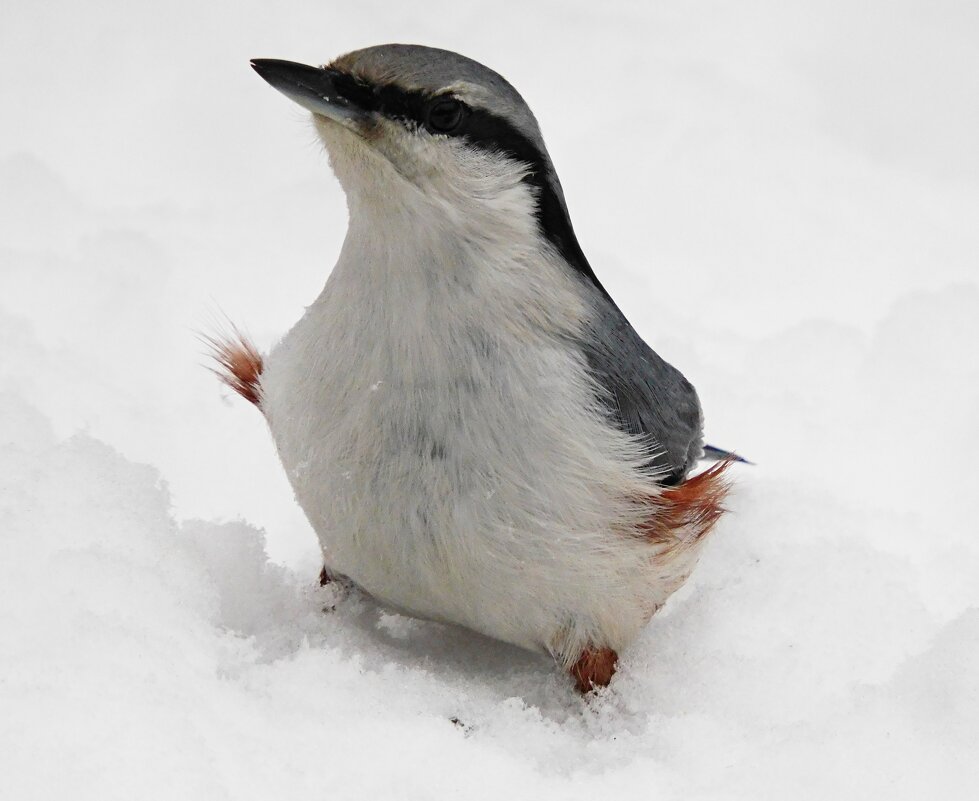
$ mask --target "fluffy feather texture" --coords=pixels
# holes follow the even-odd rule
[[[257,406],[261,405],[259,378],[263,369],[263,358],[249,338],[233,325],[231,332],[211,335],[202,334],[201,338],[209,348],[209,355],[217,366],[211,369],[223,383],[245,399]]]
[[[342,56],[330,66],[356,79],[349,90],[356,101],[425,128],[425,102],[419,98],[452,96],[465,102],[472,112],[452,138],[464,138],[474,150],[487,149],[498,159],[510,159],[526,166],[524,180],[534,188],[536,204],[534,213],[546,240],[542,247],[553,247],[570,270],[579,274],[590,290],[588,330],[578,341],[602,400],[616,425],[631,435],[656,443],[650,454],[651,465],[661,472],[663,484],[680,482],[702,454],[702,415],[698,395],[682,374],[653,351],[635,331],[602,286],[577,241],[559,180],[533,114],[514,87],[494,71],[457,53],[410,45],[381,45]],[[438,172],[441,148],[434,147],[435,159],[419,158],[418,143],[393,134],[385,125],[367,125],[360,133],[386,149],[389,159],[408,179],[421,167]]]
[[[730,488],[725,476],[727,469],[738,459],[735,455],[716,463],[698,475],[687,479],[680,485],[666,489],[651,499],[652,512],[648,520],[642,527],[643,532],[650,540],[667,544],[675,548],[682,549],[701,539],[709,533],[724,512],[723,502]]]
[[[690,522],[663,511],[656,499],[670,497],[647,470],[648,449],[609,423],[577,343],[590,313],[585,288],[543,249],[531,213],[533,199],[512,165],[459,150],[456,172],[418,170],[411,181],[372,146],[327,120],[317,121],[348,198],[351,220],[340,258],[324,290],[297,325],[271,353],[261,380],[264,411],[298,499],[321,539],[331,570],[346,575],[381,600],[420,616],[457,623],[528,648],[548,651],[570,668],[588,648],[622,649],[688,574],[702,538],[693,536],[683,552],[648,534],[653,508],[657,520]]]
[[[724,464],[677,488],[663,487],[663,470],[653,464],[660,444],[622,428],[588,356],[608,343],[596,341],[604,313],[593,285],[581,279],[544,238],[536,216],[537,195],[525,179],[527,166],[459,138],[432,136],[379,113],[360,126],[315,115],[316,126],[347,196],[350,226],[339,259],[322,293],[268,357],[259,379],[261,405],[297,498],[321,540],[328,575],[345,575],[380,600],[418,616],[460,624],[493,637],[553,655],[583,689],[610,681],[618,653],[688,575],[721,506]],[[240,362],[238,347],[218,352],[233,367]],[[699,453],[700,409],[693,394],[696,447]]]

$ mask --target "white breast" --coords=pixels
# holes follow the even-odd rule
[[[656,566],[654,547],[635,536],[636,499],[658,490],[634,468],[640,456],[636,445],[607,423],[598,408],[574,338],[588,313],[582,289],[565,269],[541,254],[535,231],[502,226],[486,235],[458,237],[459,220],[440,219],[431,212],[394,202],[383,212],[386,230],[376,230],[377,213],[353,213],[342,255],[321,296],[269,356],[262,379],[263,409],[298,499],[319,536],[327,563],[380,599],[421,616],[458,623],[527,648],[547,650],[567,662],[589,642],[621,649],[683,578],[676,567]],[[509,212],[500,219],[522,219]]]

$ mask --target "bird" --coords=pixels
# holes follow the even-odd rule
[[[237,330],[212,342],[222,380],[262,411],[298,502],[319,539],[324,561],[321,581],[346,580],[387,606],[415,617],[453,624],[551,657],[583,694],[609,685],[622,652],[689,575],[724,508],[733,453],[714,449],[715,465],[693,474],[704,452],[702,407],[692,383],[648,346],[624,316],[589,264],[575,235],[564,194],[534,114],[516,89],[496,71],[458,53],[420,45],[385,44],[352,51],[318,67],[277,59],[254,59],[250,66],[271,86],[308,111],[348,203],[348,227],[339,256],[320,295],[267,355]]]

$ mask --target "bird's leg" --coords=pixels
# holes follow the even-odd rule
[[[335,610],[337,604],[342,600],[347,597],[354,585],[345,575],[335,572],[325,564],[319,573],[318,584],[320,588],[328,588],[320,594],[324,599],[328,595],[330,599],[323,608],[323,612],[330,612]]]
[[[356,585],[347,576],[332,569],[325,563],[318,576],[318,583],[320,587],[331,587],[337,593],[345,594]]]
[[[608,685],[616,669],[618,658],[616,652],[608,648],[586,648],[570,670],[571,675],[579,692],[585,693],[599,687],[604,687]]]

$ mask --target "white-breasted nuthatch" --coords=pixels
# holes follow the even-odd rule
[[[271,85],[309,110],[347,197],[350,221],[341,254],[321,294],[264,360],[245,340],[219,345],[227,382],[263,411],[296,496],[321,541],[328,574],[342,574],[381,601],[416,616],[459,624],[501,640],[553,655],[583,690],[610,682],[618,655],[692,570],[704,540],[721,512],[725,461],[690,479],[688,473],[703,451],[701,406],[691,384],[643,342],[598,280],[576,241],[560,184],[533,114],[515,89],[497,73],[456,53],[421,46],[383,45],[346,54],[323,68],[276,60],[254,60],[251,65]]]

